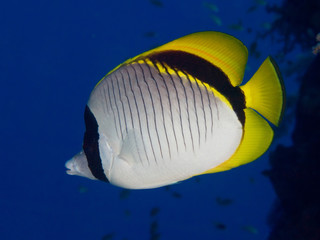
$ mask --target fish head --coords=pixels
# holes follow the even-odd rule
[[[86,177],[93,180],[98,180],[94,176],[89,168],[87,158],[84,152],[82,151],[81,151],[72,158],[65,163],[65,167],[69,170],[67,170],[67,174],[72,175],[77,175],[79,176]]]

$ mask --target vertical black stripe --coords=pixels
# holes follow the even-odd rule
[[[129,106],[131,118],[132,126],[133,129],[135,129],[134,121],[133,116],[132,110],[131,107],[131,100],[130,102],[127,95],[127,91],[126,94]],[[137,137],[135,133],[134,135],[135,145],[137,150],[140,162],[141,164],[142,162],[141,155],[139,147],[138,148]],[[133,92],[131,79],[129,73],[127,69],[125,68],[127,75],[128,78],[127,79],[129,83],[130,88],[134,97],[135,102],[136,104],[136,101],[135,96]],[[123,80],[124,88],[126,89],[124,78],[122,72],[120,71]],[[140,119],[138,115],[139,122],[139,126],[141,126],[140,123]],[[137,115],[139,114],[137,108]]]
[[[139,83],[139,80],[137,76],[137,72],[134,66],[132,64],[131,66],[134,71],[137,84],[137,85],[139,89],[141,100],[142,98],[143,108],[147,125],[147,128],[148,136],[152,151],[155,161],[157,162],[154,150],[152,139],[150,134],[150,130],[149,121],[147,114],[146,106],[145,102],[144,95],[142,92],[141,87]],[[141,72],[143,77],[143,80],[146,81],[145,78],[145,76],[143,72]],[[148,162],[150,165],[149,159]]]
[[[131,127],[134,128],[134,124],[132,112],[131,106],[127,93],[127,87],[125,83],[124,77],[121,70],[120,72],[119,70],[120,73],[123,85],[124,93],[125,93],[125,97],[126,97],[129,110],[131,122]]]
[[[142,131],[142,127],[141,122],[139,110],[136,97],[135,92],[133,90],[132,84],[132,80],[129,72],[127,68],[125,68],[128,76],[130,87],[130,89],[133,95],[136,109],[138,120],[140,133],[143,145],[144,151],[146,157],[148,162],[149,162],[148,156],[146,150],[144,139]],[[140,160],[142,164],[142,162],[141,155],[140,156]]]
[[[186,89],[184,85],[183,80],[180,75],[179,73],[185,74],[180,71],[181,72],[177,72],[177,76],[179,77],[180,81],[181,84],[184,90],[186,106],[187,113],[187,117],[189,129],[190,135],[192,145],[193,153],[194,151],[194,142],[192,130],[191,126],[190,117],[189,106],[187,94]]]
[[[124,116],[125,130],[126,134],[128,133],[128,129],[127,122],[126,112],[124,106],[123,100],[122,99],[121,92],[119,84],[119,80],[116,74],[115,73],[115,77],[117,81],[116,80],[119,95],[119,99],[121,103],[123,115]]]
[[[104,92],[104,87],[103,86],[99,88],[100,95],[105,97],[103,98],[106,99],[105,90]],[[107,111],[108,113],[107,108],[107,101],[104,101],[105,105],[104,109],[103,107],[103,112],[106,117],[107,115]]]
[[[107,98],[106,87],[104,85],[100,85],[103,89],[103,93],[105,101],[105,105],[107,110],[107,114],[108,112],[110,115],[111,111],[111,107],[110,103],[111,104],[108,100]]]
[[[178,142],[177,140],[175,128],[173,117],[172,108],[171,98],[169,94],[170,90],[168,93],[168,98],[170,99],[169,102],[170,106],[171,118],[172,125],[175,139],[176,144],[177,152],[179,152]],[[168,71],[167,67],[163,64],[162,65],[163,69],[164,68],[167,75],[171,80],[172,84],[173,82],[172,78]],[[163,79],[166,81],[167,78],[164,77]],[[176,92],[176,90],[175,85],[173,85],[175,89]],[[176,94],[177,96],[177,93]]]
[[[112,112],[112,114],[114,121],[113,121],[115,125],[116,132],[118,137],[120,137],[117,126],[116,116],[114,110],[111,98],[110,89],[109,82],[111,81],[111,77],[110,80],[107,81],[108,99],[109,98],[110,105]]]
[[[92,112],[91,111],[88,106],[86,106],[84,116],[86,128],[86,131],[84,135],[83,145],[83,149],[86,156],[88,162],[88,166],[93,176],[102,181],[108,182],[108,180],[106,176],[105,175],[100,156],[99,149],[99,141],[98,124]]]
[[[116,108],[117,115],[118,117],[119,125],[119,129],[121,137],[122,140],[123,138],[123,130],[121,121],[119,108],[118,106],[118,102],[115,95],[115,88],[113,83],[113,79],[111,79],[112,89],[112,91],[114,99],[114,105]]]
[[[185,148],[186,150],[186,145],[183,129],[182,119],[181,112],[181,108],[180,101],[178,93],[175,82],[173,78],[169,72],[166,66],[165,69],[165,70],[167,74],[171,80],[173,86],[176,94],[177,103],[178,103],[179,116],[181,131],[184,143]],[[177,151],[179,152],[178,148]]]
[[[158,84],[152,73],[150,66],[146,62],[146,65],[150,71],[151,77],[153,80],[156,86],[159,97],[161,110],[162,116],[163,127],[166,138],[168,149],[169,157],[171,160],[171,150],[168,138],[168,134],[167,132],[165,120],[164,113],[162,98],[162,96],[160,92]],[[158,66],[154,66],[157,70],[160,76],[159,69],[156,67]]]
[[[160,70],[157,66],[155,62],[154,64],[157,68],[159,73],[159,75],[163,80],[167,93],[169,105],[170,115],[172,127],[172,129],[174,136],[177,150],[178,150],[178,146],[176,134],[174,122],[173,117],[172,109],[172,105],[171,101],[170,92],[168,88],[168,86],[166,82],[166,78],[162,75]],[[166,68],[162,63],[162,67],[166,69]]]
[[[206,116],[204,104],[203,99],[203,95],[198,82],[197,79],[194,78],[194,82],[195,81],[198,88],[199,94],[200,92],[200,97],[202,106],[204,122],[205,124],[204,123],[205,127],[205,141],[207,138],[207,125]]]
[[[129,98],[127,92],[127,88],[123,74],[122,69],[119,71],[120,73],[123,85],[124,92],[126,97],[129,110],[131,123],[131,128],[134,129],[135,129],[135,126],[133,116],[131,105],[131,101],[129,101]],[[137,146],[137,137],[135,133],[134,136],[134,143],[137,150],[138,155],[140,163],[141,161],[142,163],[141,159],[141,155],[138,147]],[[129,81],[129,76],[127,80]]]
[[[161,157],[162,159],[163,157],[162,149],[161,147],[160,140],[159,136],[157,123],[155,110],[154,103],[152,95],[149,84],[148,83],[148,82],[145,77],[144,68],[140,65],[142,64],[137,63],[139,66],[142,72],[144,80],[148,90],[149,95],[151,102],[151,104],[153,112],[153,117],[154,121],[155,129],[157,136],[158,143],[160,151]],[[155,159],[155,160],[157,164],[156,156]],[[148,70],[150,70],[149,68]]]
[[[185,137],[184,132],[184,127],[182,119],[182,113],[181,108],[180,101],[177,90],[175,83],[172,77],[171,78],[172,80],[176,90],[177,97],[179,109],[180,123],[181,127],[181,131],[184,143],[185,149],[187,148],[186,145]],[[182,84],[185,96],[186,96],[186,91],[184,85],[183,85],[181,77],[180,78],[179,74],[176,69],[173,69],[175,73],[178,77],[180,79],[180,83]]]
[[[195,93],[193,87],[193,85],[191,79],[190,79],[188,74],[183,71],[182,71],[186,76],[189,82],[190,87],[192,91],[193,97],[194,108],[194,112],[196,119],[198,134],[198,143],[200,147],[200,139],[201,135],[200,134],[200,130],[198,118],[196,103]]]
[[[211,133],[213,133],[213,115],[212,111],[211,100],[209,95],[209,91],[206,85],[202,82],[202,84],[206,90],[206,93],[209,105],[208,103],[208,105],[210,110],[211,126]],[[214,95],[213,96],[214,98]]]

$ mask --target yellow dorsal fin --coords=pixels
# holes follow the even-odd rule
[[[111,71],[108,73],[110,73],[122,65],[129,63],[137,59],[137,58],[146,57],[150,54],[157,52],[173,50],[180,51],[184,51],[200,57],[208,61],[218,67],[228,76],[233,86],[237,86],[241,84],[244,74],[245,66],[247,62],[248,54],[247,49],[240,40],[237,39],[230,35],[224,33],[211,31],[204,32],[201,32],[190,34],[172,41],[156,48],[143,53],[133,58],[129,59]]]
[[[224,171],[246,164],[253,161],[262,155],[269,147],[272,141],[273,137],[273,131],[268,122],[261,117],[258,113],[251,109],[244,109],[245,115],[245,121],[244,132],[243,137],[241,143],[236,151],[229,160],[228,160],[214,168],[211,169],[201,174],[213,173]]]
[[[178,50],[187,52],[198,56],[205,59],[219,68],[228,76],[233,86],[237,86],[241,84],[244,74],[245,66],[247,62],[248,53],[246,48],[241,41],[227,34],[219,32],[208,31],[206,32],[200,32],[191,34],[180,38],[159,47],[152,51]]]
[[[277,126],[278,126],[280,120],[283,113],[285,96],[284,86],[281,77],[280,73],[277,66],[273,60],[269,57],[268,57],[249,81],[244,85],[240,87],[245,94],[246,102],[246,107],[249,107],[257,111],[272,123]]]

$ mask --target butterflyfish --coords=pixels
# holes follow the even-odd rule
[[[258,158],[269,148],[274,134],[271,125],[278,125],[283,113],[284,103],[284,88],[278,68],[272,57],[267,57],[257,71],[246,84],[241,85],[248,56],[248,50],[241,41],[229,35],[219,32],[208,31],[190,34],[143,53],[122,63],[102,78],[94,88],[86,105],[84,115],[86,129],[84,135],[82,150],[66,163],[67,173],[104,181],[123,188],[134,189],[146,189],[170,185],[198,175],[225,171],[250,162]]]

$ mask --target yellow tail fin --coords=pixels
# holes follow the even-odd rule
[[[275,125],[278,126],[282,116],[284,108],[285,94],[283,82],[282,82],[280,73],[276,64],[271,57],[268,57],[249,81],[244,85],[240,87],[244,93],[246,98],[246,107],[252,108],[258,112],[268,120]]]

